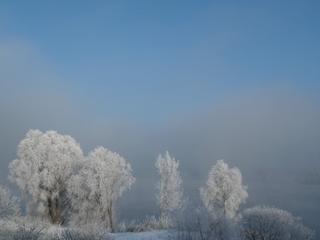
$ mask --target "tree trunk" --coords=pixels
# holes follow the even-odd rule
[[[49,214],[50,222],[53,223],[53,218],[54,212],[53,214],[52,204],[51,197],[48,197],[47,200],[48,214]]]
[[[64,221],[62,221],[61,211],[60,207],[59,198],[52,199],[51,196],[47,198],[47,203],[49,218],[51,223],[54,224],[60,224]]]
[[[108,210],[109,225],[111,232],[114,232],[114,228],[113,209],[112,202],[111,202],[109,207]]]

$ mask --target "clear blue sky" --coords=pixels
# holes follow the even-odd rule
[[[315,94],[320,90],[320,1],[314,1],[156,1],[33,1],[22,1],[2,0],[0,4],[0,36],[3,41],[19,40],[29,45],[37,51],[68,89],[83,102],[96,107],[97,112],[106,112],[125,117],[150,116],[155,118],[166,115],[204,108],[231,94],[253,89],[287,87]]]

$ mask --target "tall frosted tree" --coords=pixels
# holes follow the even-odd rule
[[[221,217],[226,217],[230,218],[234,217],[238,210],[241,204],[245,202],[248,195],[246,188],[242,182],[242,177],[241,173],[239,169],[235,167],[231,168],[222,160],[218,160],[216,164],[212,168],[209,174],[207,182],[205,187],[200,189],[200,195],[205,207],[212,216],[220,218]]]
[[[173,212],[182,208],[183,204],[183,194],[182,181],[179,170],[179,161],[175,160],[175,158],[171,157],[168,151],[162,157],[161,153],[158,157],[155,165],[159,173],[160,177],[157,187],[158,188],[157,201],[160,208],[161,221],[163,222],[169,220]]]
[[[53,224],[62,224],[66,221],[67,211],[69,208],[69,201],[67,197],[67,184],[74,170],[83,159],[83,154],[79,144],[70,136],[66,135],[62,135],[54,131],[42,132],[38,130],[29,130],[25,137],[20,143],[18,147],[18,158],[10,164],[10,179],[16,183],[24,195],[27,195],[28,206],[28,210],[46,218]]]
[[[80,224],[95,223],[102,224],[111,231],[115,231],[115,211],[117,202],[124,192],[130,189],[135,180],[132,174],[131,165],[122,157],[117,153],[111,151],[103,147],[98,147],[88,154],[89,155],[84,165],[77,175],[73,176],[70,186],[71,197],[74,210],[74,219],[75,223]]]

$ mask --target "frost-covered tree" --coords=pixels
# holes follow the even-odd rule
[[[73,177],[70,185],[72,204],[75,212],[74,217],[74,221],[79,224],[96,223],[102,224],[113,232],[115,228],[115,209],[118,200],[126,190],[129,190],[135,180],[132,174],[132,170],[130,164],[122,157],[117,153],[111,151],[103,147],[98,147],[88,154],[89,155],[84,165],[77,175]]]
[[[160,208],[160,217],[161,221],[165,221],[169,220],[173,212],[182,208],[183,204],[183,196],[182,181],[179,170],[179,161],[175,160],[175,158],[171,157],[168,151],[167,151],[164,156],[159,155],[155,165],[158,170],[160,177],[157,187],[158,188],[157,201]]]
[[[30,212],[34,211],[39,215],[48,218],[52,224],[63,224],[66,219],[67,210],[69,209],[69,202],[67,196],[67,185],[69,180],[75,169],[82,160],[83,156],[80,146],[71,136],[65,135],[61,135],[54,131],[48,131],[44,133],[38,130],[29,130],[25,137],[20,143],[18,147],[18,158],[10,164],[10,179],[16,183],[28,200],[28,209]]]
[[[303,225],[300,218],[295,217],[290,213],[286,211],[279,209],[271,207],[262,207],[258,206],[253,208],[247,209],[243,212],[241,217],[240,222],[241,239],[246,240],[312,240],[314,235],[313,231]]]
[[[19,202],[17,198],[11,195],[10,191],[9,190],[2,186],[0,186],[0,218],[9,218],[17,216],[20,214]]]
[[[242,182],[242,177],[241,173],[239,169],[235,167],[231,168],[222,160],[218,160],[216,164],[212,167],[205,187],[200,189],[200,195],[205,207],[208,211],[213,217],[218,218],[224,217],[233,218],[238,210],[240,205],[245,202],[245,201],[248,196],[246,189]]]

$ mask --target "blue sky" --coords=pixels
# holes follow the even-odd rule
[[[0,2],[0,37],[4,42],[17,41],[27,45],[35,51],[55,75],[63,90],[79,99],[91,109],[96,108],[96,114],[108,114],[140,120],[153,121],[166,115],[181,114],[206,108],[231,95],[253,90],[268,88],[277,89],[289,88],[299,92],[316,95],[319,91],[320,61],[320,4],[316,1],[89,1],[21,1],[4,1]]]

